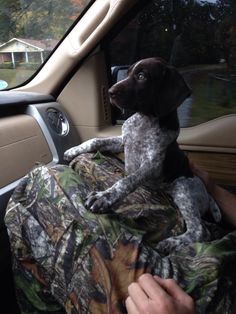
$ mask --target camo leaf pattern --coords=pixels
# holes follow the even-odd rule
[[[195,299],[197,314],[230,314],[236,280],[236,231],[227,233],[221,228],[206,221],[203,221],[212,233],[212,242],[192,243],[178,252],[172,252],[167,256],[161,256],[154,246],[160,241],[169,236],[181,234],[185,231],[185,223],[178,209],[169,195],[162,191],[152,192],[141,186],[113,208],[113,213],[100,215],[89,212],[83,205],[88,193],[94,190],[104,190],[125,175],[123,161],[116,156],[98,154],[85,154],[78,157],[68,166],[60,165],[49,168],[44,165],[37,165],[17,186],[8,204],[5,219],[11,245],[14,277],[18,302],[22,313],[47,313],[60,314],[89,313],[96,314],[110,313],[115,314],[126,313],[125,304],[128,285],[145,272],[158,275],[164,278],[174,278],[180,286]]]

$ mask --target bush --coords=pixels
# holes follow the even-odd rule
[[[5,62],[0,64],[0,68],[3,69],[13,69],[13,63],[9,61],[10,62]]]
[[[37,70],[40,66],[41,64],[37,62],[31,62],[25,63],[27,62],[23,62],[19,63],[19,66],[26,69],[30,69]]]

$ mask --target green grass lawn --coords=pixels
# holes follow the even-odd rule
[[[18,68],[16,69],[0,69],[0,80],[5,80],[8,84],[8,88],[14,87],[23,83],[24,82],[29,78],[30,78],[35,71],[35,70],[26,69],[22,68]]]
[[[236,113],[236,81],[229,80],[229,78],[226,73],[222,70],[217,70],[205,71],[201,71],[187,75],[187,80],[193,91],[192,96],[193,100],[189,119],[188,126],[196,125],[213,119],[221,116],[229,114]]]

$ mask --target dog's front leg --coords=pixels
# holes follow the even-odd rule
[[[190,178],[180,177],[173,182],[170,187],[168,192],[172,197],[179,210],[182,215],[185,222],[186,230],[184,233],[173,237],[167,238],[163,240],[157,244],[156,249],[160,252],[164,254],[172,253],[173,251],[177,251],[188,245],[192,243],[207,241],[211,241],[211,236],[208,230],[205,225],[202,221],[201,216],[207,212],[209,208],[209,197],[205,187],[200,178],[196,177]]]
[[[75,157],[83,153],[89,153],[98,151],[98,150],[102,152],[107,151],[115,153],[122,152],[123,150],[123,140],[122,136],[115,136],[117,137],[97,138],[91,139],[87,141],[86,141],[79,145],[71,148],[64,152],[64,158],[66,161],[70,161]]]
[[[153,163],[146,161],[138,170],[124,178],[118,181],[112,186],[106,190],[97,192],[91,192],[88,196],[85,205],[88,209],[95,213],[105,213],[113,210],[112,209],[111,206],[118,202],[122,200],[129,194],[134,191],[137,187],[146,182],[149,178],[153,176],[154,170],[156,173],[160,171],[160,169],[153,169]]]

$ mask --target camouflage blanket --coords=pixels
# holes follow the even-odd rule
[[[98,153],[94,156],[90,154],[80,155],[70,166],[60,165],[50,168],[40,165],[31,171],[16,188],[9,202],[5,218],[10,240],[13,258],[13,268],[17,297],[22,313],[126,313],[124,301],[127,296],[127,286],[145,272],[156,274],[164,278],[174,278],[196,301],[197,313],[228,314],[230,310],[236,281],[236,232],[222,234],[220,228],[206,222],[206,227],[210,228],[212,233],[212,243],[195,243],[186,247],[177,253],[174,252],[167,256],[161,256],[155,249],[155,243],[168,236],[180,234],[185,231],[185,224],[179,212],[168,195],[162,192],[150,192],[142,186],[127,197],[116,209],[116,213],[112,214],[95,215],[86,210],[83,204],[87,194],[91,191],[105,189],[124,175],[124,166],[122,161],[114,156],[104,156]]]

